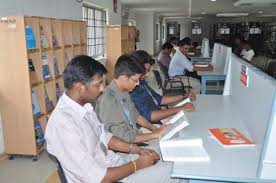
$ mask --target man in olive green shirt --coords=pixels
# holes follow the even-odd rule
[[[158,128],[156,127],[138,113],[130,97],[129,92],[133,90],[139,83],[141,75],[145,73],[145,69],[143,65],[138,63],[135,57],[126,55],[122,55],[118,60],[115,66],[114,76],[115,78],[111,83],[106,89],[104,93],[100,96],[97,102],[95,111],[100,119],[105,125],[108,131],[130,143],[134,143],[147,141],[158,138],[165,130],[168,127],[165,125]],[[143,134],[139,133],[136,123],[152,131],[152,133]]]

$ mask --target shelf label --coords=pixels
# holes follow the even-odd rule
[[[242,65],[240,75],[240,80],[243,85],[247,87],[248,87],[249,83],[248,68],[246,66]]]

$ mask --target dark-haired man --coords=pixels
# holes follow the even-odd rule
[[[158,60],[162,65],[167,67],[168,70],[169,68],[169,66],[171,61],[171,57],[170,55],[173,49],[173,45],[171,43],[167,42],[163,44],[160,52],[158,56]]]
[[[195,109],[192,103],[188,103],[177,107],[172,107],[168,109],[161,109],[160,105],[164,105],[173,104],[189,97],[193,100],[195,100],[195,96],[191,93],[187,93],[182,95],[170,96],[161,96],[152,89],[148,84],[145,79],[148,77],[151,70],[151,67],[155,62],[147,52],[142,50],[137,50],[133,54],[141,64],[143,64],[146,69],[146,73],[143,75],[141,77],[140,85],[135,88],[130,94],[135,106],[142,116],[143,115],[148,121],[157,121],[162,120],[171,116],[175,114],[180,111],[190,111]]]
[[[100,123],[90,103],[103,91],[103,75],[107,72],[103,65],[94,60],[90,57],[82,55],[74,58],[67,64],[63,74],[64,80],[64,85],[66,90],[59,100],[48,122],[45,135],[48,152],[57,157],[60,162],[65,174],[68,183],[78,182],[89,183],[95,182],[107,183],[116,181],[124,178],[124,182],[140,182],[144,180],[146,182],[160,182],[162,179],[154,169],[150,166],[157,162],[159,158],[158,154],[151,150],[142,149],[132,144],[130,145],[126,142],[114,136],[104,129],[104,125]],[[137,159],[132,161],[127,161],[116,154],[111,150],[134,153],[139,155]],[[138,170],[148,167],[146,171],[138,171]]]
[[[99,98],[96,105],[96,111],[99,117],[103,123],[105,123],[106,129],[116,136],[128,142],[133,143],[148,141],[153,139],[157,139],[166,128],[166,126],[162,126],[159,128],[156,127],[142,116],[136,109],[131,99],[129,94],[139,83],[140,78],[143,73],[145,73],[145,69],[143,65],[138,63],[135,57],[127,55],[124,55],[119,57],[115,66],[114,79]],[[151,133],[141,134],[137,127],[137,124],[151,131]]]
[[[210,65],[207,66],[209,67],[200,67],[194,66],[192,62],[188,60],[187,55],[189,51],[191,44],[190,42],[184,39],[179,41],[179,51],[176,52],[172,59],[169,67],[169,71],[168,73],[170,77],[180,76],[181,75],[185,75],[187,69],[189,72],[198,71],[210,71],[212,70],[212,66]],[[192,88],[192,92],[196,94],[200,94],[201,86],[199,80],[192,77],[189,77],[189,81]],[[182,76],[181,78],[183,82],[184,83],[188,83],[188,79],[187,76]]]

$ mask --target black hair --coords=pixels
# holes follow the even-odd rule
[[[162,50],[167,49],[172,49],[173,47],[173,45],[171,43],[167,42],[162,45]]]
[[[187,42],[190,42],[191,44],[191,38],[187,37],[186,37],[181,40],[183,40]]]
[[[185,45],[189,45],[190,47],[191,44],[189,40],[188,42],[188,40],[184,38],[185,39],[180,40],[178,43],[179,47],[181,47]]]
[[[153,65],[155,64],[155,60],[153,59],[152,58],[146,51],[142,50],[137,50],[139,51],[135,51],[132,55],[137,58],[138,61],[143,64],[143,65],[149,63],[147,64]]]
[[[107,73],[106,69],[103,65],[92,58],[88,56],[84,55],[80,55],[75,57],[70,61],[69,61],[64,70],[63,75],[65,89],[71,90],[74,84],[79,82],[86,85],[90,83],[94,78],[97,75],[102,76]]]
[[[175,40],[176,40],[178,39],[174,36],[170,37],[169,41],[170,43]]]
[[[198,42],[193,42],[192,44],[195,49],[198,45]]]
[[[140,62],[138,60],[135,56],[125,54],[119,57],[116,64],[115,63],[114,78],[117,79],[122,75],[126,75],[128,78],[136,74],[143,74],[147,71],[146,70],[143,64]]]

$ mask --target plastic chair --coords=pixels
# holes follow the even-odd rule
[[[155,70],[153,70],[154,75],[157,82],[159,88],[161,88],[163,95],[175,95],[187,93],[186,92],[184,88],[184,86],[182,82],[183,81],[171,80],[170,81],[170,86],[172,87],[168,88],[165,86],[167,86],[167,82],[165,80],[163,85],[163,83],[159,72],[160,71]]]
[[[181,82],[185,90],[186,87],[190,93],[190,89],[192,88],[190,85],[189,77],[185,75],[179,75],[172,77],[169,76],[167,67],[162,64],[161,62],[157,61],[159,67],[165,78],[165,85],[166,87],[168,83],[171,86],[169,87],[174,87],[172,86],[174,82],[175,84],[175,81]],[[184,83],[183,83],[181,78],[182,76],[186,76],[188,81],[187,85],[188,83],[188,85],[185,86]]]

